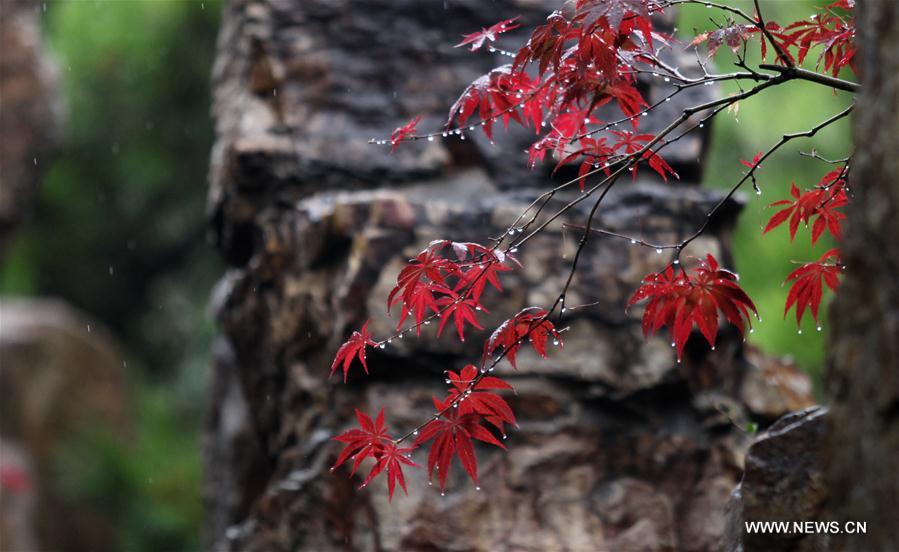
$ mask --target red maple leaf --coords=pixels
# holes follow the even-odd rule
[[[854,60],[856,51],[855,41],[855,18],[834,12],[837,8],[852,13],[855,4],[854,0],[838,0],[824,8],[823,12],[813,16],[808,20],[798,21],[782,29],[778,29],[774,35],[781,39],[783,48],[797,47],[798,64],[801,64],[810,50],[817,46],[822,46],[823,50],[817,61],[819,67],[823,61],[824,69],[836,77],[843,67],[848,66],[855,72]]]
[[[429,479],[433,477],[433,473],[436,469],[441,490],[445,489],[445,485],[453,457],[457,455],[463,468],[475,484],[478,485],[477,464],[472,438],[504,448],[504,446],[493,434],[480,424],[481,416],[475,413],[462,414],[457,407],[450,407],[453,398],[448,398],[442,402],[433,397],[435,409],[441,413],[441,419],[431,420],[420,432],[415,442],[415,447],[433,439],[434,441],[429,452],[428,461]]]
[[[720,47],[725,43],[734,54],[738,53],[743,44],[759,31],[758,27],[754,25],[744,24],[732,24],[714,31],[702,33],[693,39],[690,45],[697,45],[707,41],[708,43],[708,53],[709,57],[713,56]]]
[[[355,412],[360,429],[351,429],[332,439],[346,444],[331,469],[333,471],[349,459],[354,458],[351,476],[355,474],[362,462],[368,458],[374,459],[375,463],[360,488],[367,486],[374,478],[386,469],[388,481],[389,500],[391,500],[395,489],[395,484],[399,483],[403,490],[408,494],[402,469],[403,465],[419,467],[407,457],[415,447],[399,448],[388,433],[384,421],[384,411],[382,407],[375,422],[367,415],[357,409]]]
[[[368,321],[361,327],[361,332],[357,331],[353,332],[348,340],[338,349],[331,367],[331,371],[329,377],[335,372],[339,364],[343,363],[344,382],[346,382],[349,368],[354,358],[358,358],[362,365],[366,374],[368,373],[365,346],[376,346],[377,344],[367,332]]]
[[[479,301],[488,283],[502,293],[502,288],[497,273],[511,270],[511,268],[505,265],[494,257],[494,260],[489,260],[483,263],[458,273],[459,278],[454,289],[458,292],[466,288],[470,288],[470,296],[475,302]],[[506,255],[506,258],[515,259],[510,255]]]
[[[401,270],[397,277],[396,284],[388,296],[388,312],[395,303],[401,300],[407,306],[422,284],[434,284],[446,286],[445,275],[456,273],[459,269],[457,264],[438,255],[433,244],[419,253],[415,258],[410,260],[408,265]],[[443,242],[436,242],[437,246]]]
[[[773,202],[769,206],[787,205],[772,216],[765,228],[763,233],[769,232],[789,219],[789,229],[792,242],[801,221],[807,225],[813,221],[812,230],[812,244],[816,243],[826,228],[837,239],[841,239],[841,221],[845,218],[844,214],[836,210],[849,202],[843,187],[844,179],[836,173],[842,174],[842,171],[833,171],[822,178],[822,183],[829,183],[801,193],[798,187],[793,183],[791,187],[791,194],[795,201],[783,200]]]
[[[720,268],[715,258],[710,253],[689,276],[685,271],[676,272],[671,264],[664,271],[647,277],[628,302],[628,307],[648,298],[642,320],[642,326],[645,337],[667,325],[677,351],[677,359],[681,359],[684,347],[695,325],[710,344],[714,346],[718,328],[718,315],[719,309],[731,323],[744,333],[744,320],[749,324],[749,310],[757,314],[754,304],[737,283],[737,277],[734,273]]]
[[[461,395],[465,397],[459,404],[459,415],[476,414],[484,417],[485,421],[495,426],[499,431],[504,433],[504,424],[517,425],[513,411],[506,401],[494,393],[487,390],[496,389],[506,389],[511,390],[512,386],[500,378],[489,376],[483,376],[471,387],[471,383],[478,377],[478,368],[473,365],[466,365],[459,374],[452,371],[448,371],[448,378],[451,385],[449,398],[454,399]]]
[[[429,310],[435,313],[439,312],[438,300],[434,296],[435,292],[443,293],[449,291],[447,288],[433,283],[419,283],[413,290],[411,297],[403,303],[398,323],[395,329],[399,330],[403,325],[409,314],[412,314],[415,320],[416,328],[416,335],[420,335],[421,326],[425,320]]]
[[[481,127],[489,139],[493,140],[492,127],[494,120],[501,115],[505,125],[511,119],[522,125],[526,125],[526,119],[523,119],[517,109],[525,95],[530,95],[538,90],[538,81],[522,71],[513,71],[511,64],[496,68],[472,82],[451,107],[446,123],[448,129],[454,120],[461,126],[477,111],[481,123]]]
[[[585,15],[587,19],[586,28],[591,27],[593,22],[600,18],[605,18],[609,28],[616,32],[621,31],[623,22],[633,19],[634,26],[639,28],[649,46],[652,47],[652,29],[650,17],[652,11],[658,9],[659,5],[655,0],[578,0],[576,6],[578,15]]]
[[[486,310],[476,301],[472,299],[463,299],[457,294],[450,290],[446,290],[450,293],[437,299],[437,304],[440,309],[440,313],[441,320],[437,332],[437,336],[439,337],[450,318],[454,318],[460,341],[465,342],[464,332],[465,326],[467,323],[478,329],[484,329],[477,321],[475,315],[475,310]]]
[[[806,309],[811,310],[812,315],[816,322],[818,321],[818,312],[823,293],[823,284],[827,285],[831,290],[835,292],[840,283],[839,279],[842,269],[839,263],[839,253],[837,249],[833,248],[824,253],[818,261],[805,264],[790,273],[784,283],[794,281],[788,294],[784,312],[784,318],[791,307],[795,306],[797,325],[799,325]],[[826,262],[832,258],[833,262]]]
[[[747,167],[747,168],[752,169],[758,166],[760,160],[764,152],[759,151],[753,158],[751,162],[746,160],[740,159],[740,163]]]
[[[391,154],[395,151],[399,143],[404,140],[409,136],[415,134],[416,130],[416,126],[420,120],[422,116],[417,116],[407,123],[406,125],[396,128],[391,135],[390,139],[391,143]]]
[[[536,307],[529,307],[521,311],[512,318],[507,320],[497,328],[485,344],[484,363],[487,356],[493,354],[498,348],[502,347],[506,358],[512,366],[516,368],[516,355],[522,343],[525,339],[529,340],[533,348],[541,357],[546,358],[546,341],[551,334],[561,345],[561,337],[553,323],[546,319],[547,311]]]
[[[518,19],[517,17],[501,21],[487,28],[483,28],[479,32],[463,35],[463,40],[454,47],[459,47],[471,44],[470,51],[475,51],[482,47],[485,42],[493,42],[499,34],[518,28],[520,25],[514,22]]]

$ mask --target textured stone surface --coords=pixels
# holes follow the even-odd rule
[[[437,128],[454,98],[468,82],[502,60],[450,48],[461,33],[521,13],[525,27],[544,18],[554,3],[510,0],[501,2],[327,1],[294,2],[233,0],[226,5],[214,77],[218,137],[212,156],[209,213],[215,243],[231,265],[214,292],[214,306],[224,335],[215,349],[214,382],[205,442],[209,544],[214,550],[672,550],[715,550],[725,529],[724,505],[741,472],[745,437],[728,419],[772,421],[793,404],[810,401],[806,379],[785,369],[785,378],[760,377],[763,365],[746,357],[741,337],[724,328],[715,352],[692,340],[682,365],[677,363],[665,336],[643,341],[637,309],[627,314],[623,305],[644,274],[661,266],[663,257],[618,239],[594,238],[584,250],[567,304],[597,303],[566,315],[566,345],[543,362],[523,352],[517,372],[501,368],[518,392],[509,398],[522,427],[508,438],[509,452],[478,450],[483,490],[479,492],[457,472],[444,498],[428,485],[422,470],[409,474],[410,497],[399,496],[389,505],[383,484],[357,492],[359,480],[328,471],[338,448],[328,439],[351,423],[352,408],[388,409],[390,426],[408,430],[431,414],[430,397],[443,389],[442,370],[457,369],[479,356],[484,331],[462,344],[446,335],[438,340],[431,325],[420,340],[406,337],[368,355],[371,377],[354,373],[348,385],[327,376],[333,354],[348,332],[370,319],[370,329],[383,337],[395,324],[385,313],[386,295],[405,260],[435,238],[483,242],[501,232],[551,179],[548,170],[527,171],[522,149],[534,135],[522,130],[499,136],[495,146],[479,135],[466,140],[407,143],[393,156],[365,142],[423,113],[421,128]],[[680,238],[700,224],[720,193],[696,187],[704,141],[684,140],[667,157],[686,181],[666,185],[647,176],[616,188],[598,212],[603,227],[661,242]],[[487,328],[527,305],[551,303],[564,281],[579,234],[559,221],[519,251],[524,267],[506,277],[506,293],[488,297]],[[740,203],[732,200],[691,253],[710,251],[728,262],[727,240]],[[586,207],[573,210],[564,223],[582,224]],[[760,392],[747,402],[742,388],[750,379]],[[699,101],[715,90],[701,86],[687,101]],[[647,95],[660,92],[647,82]]]
[[[813,407],[783,416],[752,443],[746,455],[743,479],[735,491],[730,504],[725,550],[765,551],[818,550],[827,549],[828,540],[826,534],[809,534],[747,533],[743,522],[803,522],[832,521],[822,514],[828,494],[823,458],[827,426],[827,410],[821,407]]]

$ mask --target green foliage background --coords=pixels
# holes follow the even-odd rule
[[[63,147],[49,163],[34,219],[23,229],[0,274],[0,294],[59,296],[103,320],[123,343],[129,355],[128,372],[135,384],[135,441],[124,444],[113,441],[98,428],[88,430],[59,457],[66,491],[106,512],[120,530],[121,550],[198,550],[201,524],[199,438],[209,348],[214,331],[206,306],[209,292],[223,268],[205,240],[204,206],[208,157],[212,139],[209,83],[220,4],[198,1],[72,1],[51,3],[45,17],[45,32],[61,67],[68,117]],[[796,141],[784,149],[759,172],[763,195],[745,194],[747,205],[736,232],[736,267],[764,319],[750,339],[769,352],[792,356],[813,375],[820,371],[827,324],[821,334],[808,322],[798,336],[794,321],[782,319],[786,290],[780,284],[796,262],[817,258],[828,244],[813,248],[805,231],[790,245],[785,228],[763,237],[760,229],[772,212],[765,205],[788,194],[791,180],[802,186],[812,186],[828,168],[796,153],[814,148],[827,157],[844,157],[850,145],[849,128],[845,121],[807,142]],[[705,184],[727,189],[744,170],[738,161],[768,148],[783,133],[806,129],[846,105],[846,98],[815,84],[798,83],[766,92],[741,103],[738,115],[722,114],[715,123]],[[811,1],[763,1],[768,18],[788,22],[813,12]],[[681,34],[688,42],[694,30],[710,30],[712,10],[687,6],[680,15]],[[723,47],[717,63],[726,71],[729,53]],[[752,12],[751,2],[730,2]],[[737,91],[728,83],[722,93]]]
[[[794,140],[783,147],[757,171],[762,195],[756,196],[748,183],[743,196],[747,202],[735,235],[734,252],[741,283],[757,305],[762,321],[748,339],[770,353],[792,357],[819,382],[824,357],[828,310],[824,308],[820,333],[808,313],[803,319],[802,334],[798,333],[794,311],[785,320],[783,310],[788,288],[780,286],[786,276],[798,266],[794,263],[815,260],[834,243],[822,238],[815,247],[811,246],[810,232],[802,227],[791,244],[787,229],[782,227],[763,236],[762,231],[773,212],[767,205],[776,200],[789,198],[791,181],[801,188],[812,187],[832,167],[820,161],[801,156],[797,152],[817,150],[820,155],[830,159],[843,158],[851,153],[851,129],[848,117],[824,130],[811,139]],[[728,189],[739,179],[744,169],[739,159],[751,160],[757,151],[766,151],[779,140],[782,134],[805,130],[845,108],[851,101],[845,92],[836,93],[818,84],[794,81],[785,86],[769,89],[740,103],[738,114],[722,113],[712,126],[712,140],[704,185]],[[822,3],[805,0],[764,0],[760,3],[764,17],[783,24],[810,17]],[[719,11],[691,5],[680,10],[679,36],[688,43],[697,33],[716,28],[710,17],[718,24],[726,24]],[[721,72],[731,72],[734,57],[725,45],[714,58]],[[755,11],[751,0],[724,2],[752,15]],[[752,40],[748,58],[751,66],[760,61],[758,41]],[[722,85],[723,95],[739,92],[736,84],[728,82]],[[818,51],[812,51],[804,65],[814,70]],[[846,71],[841,77],[852,79],[851,71]],[[699,49],[705,55],[705,46]]]
[[[69,496],[102,512],[118,530],[121,551],[199,550],[201,521],[199,431],[202,424],[209,349],[215,329],[206,308],[209,291],[224,268],[205,239],[204,212],[208,158],[212,140],[209,85],[220,7],[217,1],[62,1],[46,3],[42,18],[45,38],[60,67],[66,116],[62,146],[48,162],[33,220],[22,229],[0,272],[0,294],[60,297],[105,322],[125,348],[133,395],[134,438],[128,443],[118,442],[100,427],[83,428],[82,436],[60,450],[55,483]]]

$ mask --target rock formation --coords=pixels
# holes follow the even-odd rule
[[[223,335],[215,346],[212,395],[204,440],[209,547],[215,550],[716,550],[725,531],[725,505],[742,472],[746,435],[737,425],[752,419],[766,426],[782,414],[811,404],[809,381],[793,367],[748,351],[737,333],[725,329],[715,352],[692,340],[683,363],[678,365],[664,335],[644,342],[637,316],[623,306],[643,275],[664,263],[662,256],[620,240],[591,238],[567,300],[569,304],[597,303],[566,315],[565,346],[543,361],[522,353],[518,371],[500,368],[518,392],[509,397],[521,425],[508,439],[509,452],[479,449],[483,489],[479,492],[457,472],[445,497],[428,485],[423,470],[411,472],[409,494],[389,502],[382,484],[360,491],[344,470],[328,472],[338,449],[330,438],[351,423],[353,408],[387,408],[391,427],[408,430],[431,414],[430,397],[443,389],[442,370],[457,369],[479,356],[481,339],[436,339],[428,327],[420,340],[407,337],[369,355],[370,377],[352,374],[348,385],[328,376],[331,358],[348,333],[370,318],[373,333],[386,336],[396,323],[385,314],[386,295],[405,260],[435,238],[483,242],[502,231],[551,179],[548,169],[527,170],[522,150],[534,134],[521,130],[497,137],[495,146],[482,136],[406,144],[393,155],[366,142],[422,113],[420,128],[439,128],[450,104],[466,84],[503,60],[451,48],[461,33],[519,14],[525,28],[543,19],[556,3],[519,0],[431,2],[396,0],[335,1],[231,0],[225,7],[214,74],[217,141],[212,154],[209,217],[214,241],[230,267],[212,296]],[[697,227],[721,194],[699,187],[703,138],[680,141],[666,156],[684,180],[666,184],[645,175],[611,193],[598,214],[604,227],[660,242],[676,240]],[[507,279],[506,293],[491,297],[487,328],[529,305],[545,305],[554,299],[570,266],[577,231],[564,224],[582,224],[585,210],[577,210],[518,252],[523,266]],[[728,239],[740,202],[732,201],[690,253],[709,251],[728,262]],[[715,91],[703,87],[679,102],[697,102]],[[666,114],[645,121],[648,129],[665,123]],[[658,98],[656,83],[646,82],[646,95]],[[686,105],[671,101],[668,116]],[[504,38],[513,46],[525,35]]]

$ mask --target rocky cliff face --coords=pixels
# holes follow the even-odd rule
[[[394,155],[366,143],[418,114],[425,115],[419,128],[437,128],[452,101],[468,82],[503,61],[451,48],[461,33],[520,14],[525,27],[542,19],[556,4],[521,0],[444,2],[233,0],[226,5],[214,77],[217,138],[212,157],[209,208],[212,236],[230,266],[213,295],[222,335],[214,351],[214,380],[205,440],[209,545],[216,550],[625,550],[714,550],[725,530],[725,504],[742,471],[746,436],[732,422],[753,419],[763,424],[811,403],[809,382],[793,368],[746,350],[739,335],[726,332],[714,353],[696,340],[678,365],[664,335],[644,342],[636,315],[624,313],[624,303],[643,275],[663,264],[662,256],[620,240],[591,239],[566,302],[596,305],[570,312],[564,349],[552,351],[548,362],[522,354],[518,371],[501,368],[518,393],[509,398],[522,427],[508,437],[509,452],[479,450],[483,489],[479,492],[456,473],[445,497],[428,485],[423,471],[412,472],[409,497],[395,497],[392,505],[380,484],[360,492],[344,471],[328,472],[337,450],[329,438],[349,425],[353,407],[388,409],[392,427],[409,429],[431,414],[430,397],[443,389],[442,370],[457,369],[479,356],[481,340],[435,339],[428,327],[419,341],[409,336],[369,355],[370,378],[352,377],[348,385],[327,377],[331,358],[348,331],[371,319],[370,330],[385,336],[395,323],[385,313],[386,295],[405,260],[435,238],[482,242],[501,232],[551,179],[547,170],[527,170],[521,151],[533,134],[514,131],[492,144],[482,136],[408,144]],[[646,177],[617,187],[598,214],[606,228],[660,242],[676,240],[699,225],[720,194],[697,187],[704,140],[681,140],[667,157],[685,180],[667,185]],[[506,293],[492,297],[488,328],[525,306],[551,303],[569,269],[578,232],[564,224],[582,224],[585,213],[578,210],[518,252],[524,267],[509,277]],[[708,250],[727,260],[730,226],[741,205],[732,201],[713,230],[695,242],[694,254]],[[646,82],[646,95],[659,96],[656,83]],[[672,100],[671,113],[685,107]]]

